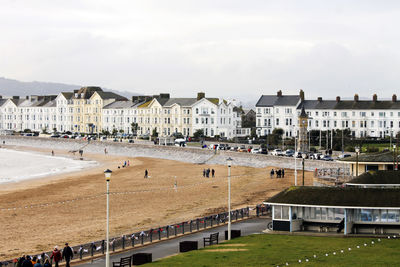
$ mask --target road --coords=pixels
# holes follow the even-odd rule
[[[128,257],[135,253],[139,253],[141,252],[148,253],[152,253],[153,261],[162,258],[179,253],[179,242],[184,241],[199,241],[199,248],[203,248],[203,237],[209,236],[212,233],[219,232],[219,237],[220,241],[224,239],[224,232],[227,228],[227,224],[216,228],[210,229],[173,239],[160,242],[140,248],[133,249],[122,253],[110,256],[110,263],[119,261],[121,257]],[[237,223],[232,224],[232,230],[241,229],[241,235],[244,236],[256,233],[260,233],[267,228],[267,224],[272,220],[269,218],[255,218],[247,220],[241,221]],[[93,262],[76,265],[73,266],[87,267],[105,266],[105,257],[95,259]]]

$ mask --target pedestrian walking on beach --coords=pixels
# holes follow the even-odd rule
[[[127,163],[128,165],[127,164],[128,168],[130,166],[130,162],[129,159]]]
[[[54,155],[54,151],[52,149],[51,153],[53,157]]]
[[[148,170],[146,169],[145,171],[144,178],[148,178]]]
[[[282,171],[282,178],[284,178],[285,172],[283,168]]]
[[[270,178],[273,179],[275,173],[274,169],[271,169],[270,174]]]
[[[203,177],[206,177],[206,169],[203,169]]]
[[[65,243],[65,246],[62,253],[62,258],[65,259],[66,265],[66,267],[70,267],[70,262],[73,257],[73,252],[71,248],[68,244],[69,243]]]
[[[215,170],[213,169],[212,168],[211,172],[213,179],[215,176]]]
[[[56,246],[53,251],[51,256],[49,257],[52,259],[54,259],[55,265],[55,267],[58,267],[59,266],[58,263],[62,258],[62,254],[61,253],[59,249],[58,251],[58,246]]]
[[[107,152],[107,149],[105,147],[104,149],[104,153],[106,156]]]
[[[209,178],[210,173],[210,169],[208,168],[206,171],[206,177]]]

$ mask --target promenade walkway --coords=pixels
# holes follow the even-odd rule
[[[135,253],[143,252],[148,253],[152,253],[153,261],[172,255],[179,253],[179,242],[188,240],[193,241],[199,241],[199,248],[203,248],[203,237],[209,236],[212,233],[219,232],[219,240],[222,241],[224,240],[224,232],[227,228],[227,225],[222,226],[183,236],[170,240],[159,242],[143,247],[135,249],[130,250],[122,253],[110,256],[110,262],[117,262],[122,257],[126,257],[130,256]],[[269,218],[253,218],[235,223],[231,225],[233,230],[237,229],[241,229],[241,235],[244,236],[256,233],[260,233],[267,228],[267,224],[272,220]],[[94,260],[91,262],[80,264],[74,266],[86,267],[90,267],[105,266],[105,256]]]

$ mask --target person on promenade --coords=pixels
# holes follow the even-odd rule
[[[283,168],[281,172],[282,174],[282,178],[284,178],[285,172]]]
[[[23,262],[24,262],[26,258],[25,259],[25,255],[23,255],[23,256],[19,258],[17,262],[16,267],[21,267]]]
[[[43,265],[43,267],[51,267],[51,265],[49,259],[46,259]]]
[[[145,171],[144,178],[148,178],[148,170],[146,169]]]
[[[271,169],[270,174],[270,178],[273,179],[275,173],[274,169]]]
[[[212,168],[211,172],[213,179],[215,176],[215,170],[213,169]]]
[[[62,253],[62,258],[64,258],[66,262],[66,267],[70,267],[70,262],[73,257],[73,252],[71,248],[72,247],[69,247],[68,243],[65,243],[65,246]]]
[[[38,261],[32,266],[37,267],[43,267],[43,266],[40,262],[40,260],[36,260]]]
[[[54,155],[54,151],[52,149],[51,153],[53,157]]]
[[[104,153],[106,156],[107,152],[107,149],[105,147],[104,149]]]
[[[52,259],[54,259],[55,265],[55,267],[58,267],[59,266],[58,263],[62,258],[62,254],[61,253],[58,249],[58,246],[56,246],[53,251],[51,256],[49,257]]]
[[[26,256],[26,258],[22,263],[21,267],[33,267],[32,260],[31,262],[31,258],[28,254],[28,256]]]
[[[38,261],[38,260],[36,256],[33,256],[32,260],[31,260],[33,267]]]

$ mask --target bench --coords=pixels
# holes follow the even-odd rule
[[[211,233],[209,237],[205,237],[203,238],[204,244],[204,248],[208,242],[209,245],[212,245],[215,241],[217,245],[218,243],[219,232],[216,233]]]
[[[127,266],[131,267],[132,265],[132,258],[130,257],[122,257],[119,262],[113,262],[113,267],[122,267]]]

